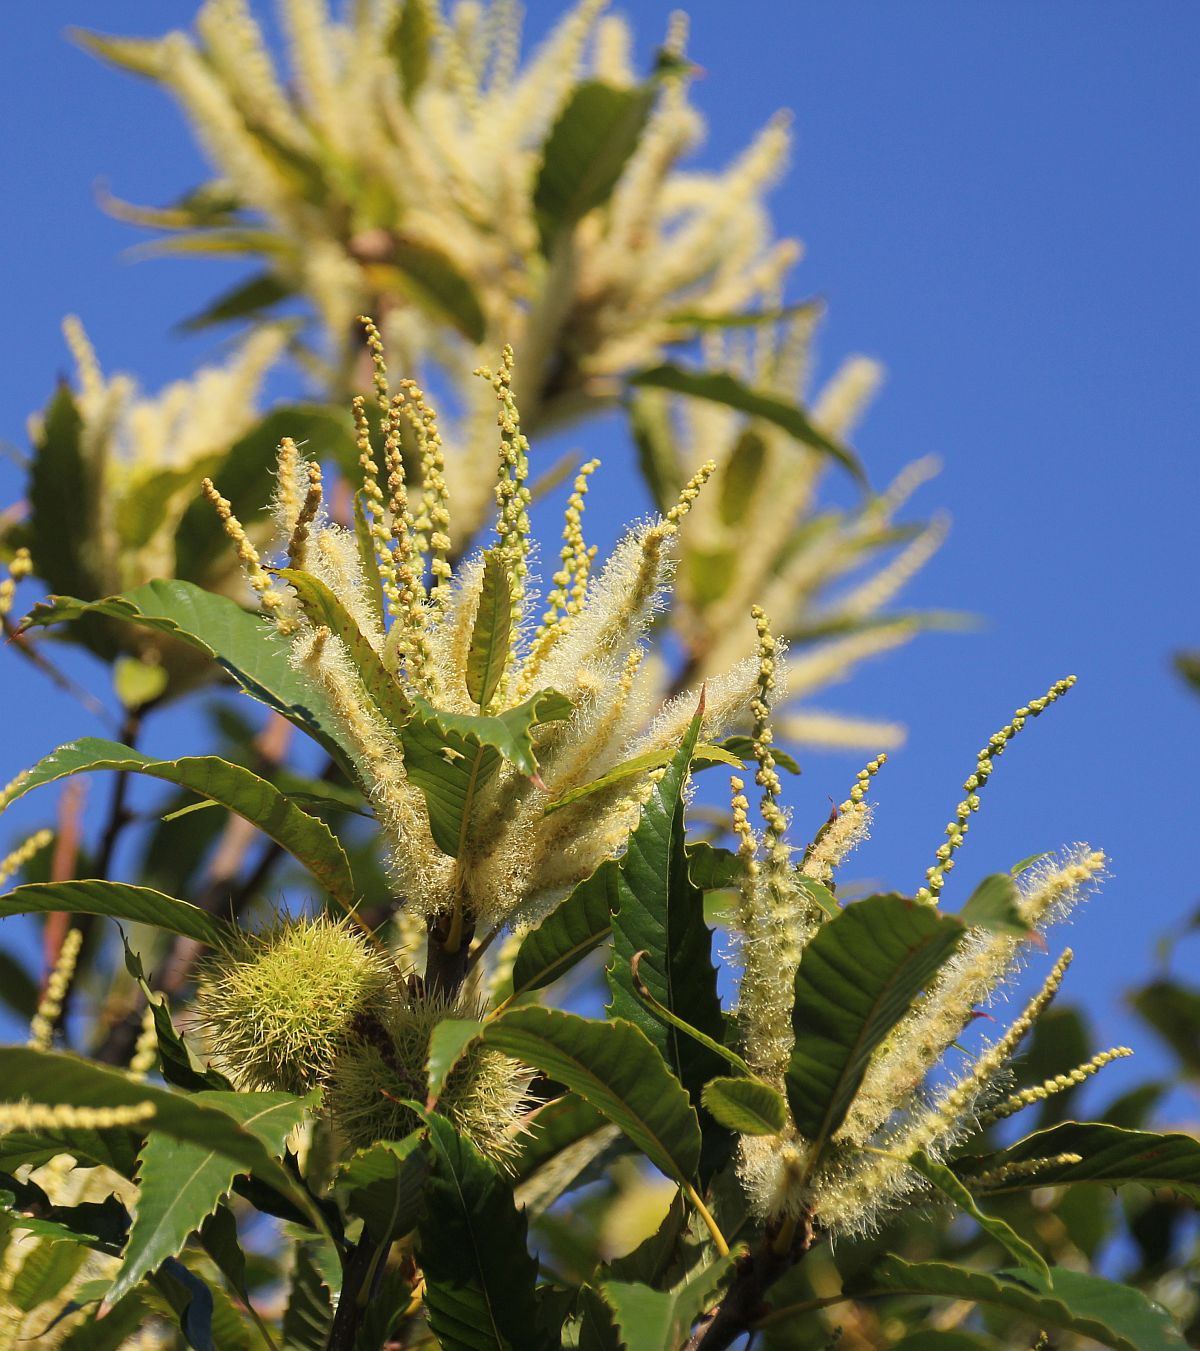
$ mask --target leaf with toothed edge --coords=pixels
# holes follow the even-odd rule
[[[815,1143],[810,1169],[844,1119],[861,1084],[872,1054],[959,944],[965,928],[956,917],[898,895],[880,895],[851,904],[822,926],[805,949],[796,975],[793,1017],[796,1043],[786,1075],[787,1095],[797,1129]]]
[[[199,1229],[231,1187],[240,1165],[214,1146],[182,1141],[152,1128],[139,1158],[139,1199],[121,1267],[104,1302],[114,1304],[166,1261],[180,1252],[192,1232]],[[200,1092],[191,1101],[219,1109],[260,1142],[273,1156],[281,1152],[287,1136],[303,1119],[312,1102],[286,1093]]]
[[[267,618],[247,611],[228,598],[180,580],[155,580],[120,594],[90,602],[67,596],[52,596],[34,607],[21,623],[21,630],[79,620],[93,614],[134,623],[171,635],[213,657],[245,692],[272,708],[320,743],[353,778],[352,765],[338,738],[338,723],[318,683],[291,663],[292,644]]]
[[[601,943],[611,933],[611,912],[618,900],[617,862],[609,859],[585,879],[533,930],[524,937],[513,967],[513,991],[516,996],[544,987],[566,972]]]
[[[544,689],[513,708],[496,715],[463,715],[441,712],[417,695],[412,698],[413,712],[402,733],[406,774],[425,794],[433,838],[439,849],[454,858],[460,855],[470,829],[472,809],[479,794],[494,781],[503,761],[514,765],[519,772],[541,787],[533,742],[533,730],[538,725],[567,718],[573,710],[570,701],[556,690]]]
[[[5,806],[35,788],[79,773],[102,771],[142,774],[182,787],[240,815],[297,859],[344,908],[354,905],[355,886],[344,849],[323,821],[303,811],[275,786],[247,769],[216,756],[199,756],[173,760],[157,760],[119,743],[87,736],[59,747],[29,769],[7,793]]]
[[[1117,1351],[1185,1351],[1186,1343],[1168,1312],[1134,1288],[1059,1266],[1053,1269],[1048,1279],[1027,1268],[986,1272],[937,1261],[911,1263],[890,1254],[847,1287],[847,1294],[916,1294],[994,1305],[1025,1316],[1034,1326],[1076,1333]]]
[[[85,879],[68,882],[26,883],[0,897],[0,916],[62,912],[107,916],[150,925],[217,947],[234,939],[236,931],[232,926],[192,904],[169,896],[151,888],[96,879]]]

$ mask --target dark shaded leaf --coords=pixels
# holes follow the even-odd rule
[[[1134,992],[1130,1002],[1137,1013],[1166,1043],[1176,1055],[1183,1071],[1192,1076],[1200,1075],[1200,991],[1164,978],[1152,982]]]
[[[484,555],[484,566],[481,589],[467,658],[465,674],[467,693],[485,714],[503,677],[508,660],[512,638],[513,612],[511,588],[504,558],[498,549],[489,549]]]
[[[225,291],[203,309],[179,323],[177,327],[181,333],[196,333],[214,325],[258,316],[294,294],[294,289],[273,271],[265,270],[255,274]]]
[[[606,939],[611,932],[611,912],[617,902],[617,863],[610,859],[583,881],[533,930],[523,939],[513,967],[513,992],[518,995],[541,988],[557,979]]]
[[[801,407],[770,394],[754,389],[727,372],[693,371],[672,364],[664,364],[632,376],[631,383],[638,387],[661,388],[690,397],[716,402],[779,426],[801,443],[834,459],[844,467],[862,484],[866,480],[856,457],[848,448],[820,431]]]

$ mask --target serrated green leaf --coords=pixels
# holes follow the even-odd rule
[[[1023,1266],[1038,1272],[1045,1280],[1050,1277],[1050,1269],[1043,1257],[1005,1222],[980,1210],[969,1190],[949,1168],[933,1160],[923,1151],[918,1151],[908,1158],[908,1164],[948,1198],[956,1206],[967,1214]]]
[[[685,1091],[641,1030],[623,1019],[601,1022],[554,1010],[535,1007],[512,1008],[487,1024],[482,1035],[483,1042],[558,1080],[618,1126],[664,1174],[689,1185],[699,1164],[701,1141],[698,1119]]]
[[[631,382],[634,386],[666,389],[672,392],[721,404],[779,426],[801,443],[832,458],[842,465],[861,483],[865,483],[865,477],[856,457],[847,447],[828,436],[813,423],[804,409],[773,394],[754,389],[729,372],[693,371],[669,363],[633,375]]]
[[[210,1145],[182,1140],[156,1128],[157,1118],[139,1157],[139,1199],[121,1267],[105,1300],[114,1304],[169,1258],[178,1254],[193,1231],[198,1230],[230,1188],[242,1165],[222,1151],[222,1140]],[[219,1110],[261,1143],[269,1158],[279,1154],[289,1133],[301,1122],[311,1102],[283,1093],[240,1093],[207,1091],[194,1094],[189,1101]]]
[[[613,913],[613,957],[606,974],[610,991],[609,1016],[627,1019],[643,1031],[697,1103],[703,1082],[725,1069],[720,1059],[708,1048],[661,1019],[640,997],[631,964],[635,954],[642,953],[637,977],[665,1010],[711,1040],[722,1044],[725,1031],[712,956],[712,932],[704,921],[703,892],[691,883],[685,849],[684,796],[691,760],[698,741],[702,713],[698,710],[662,778],[655,785],[619,861],[617,880],[618,904]]]
[[[181,1142],[219,1151],[238,1167],[234,1171],[249,1173],[276,1189],[320,1223],[320,1215],[307,1195],[250,1130],[244,1129],[227,1111],[199,1099],[132,1080],[121,1071],[100,1066],[68,1053],[0,1046],[0,1100],[92,1107],[137,1106],[149,1102],[156,1110],[148,1128]],[[76,1132],[64,1128],[61,1138],[68,1143]],[[79,1132],[83,1146],[95,1132]],[[69,1142],[66,1153],[76,1152]]]
[[[538,1308],[535,1295],[538,1265],[528,1252],[525,1217],[514,1206],[510,1183],[444,1118],[432,1112],[426,1116],[431,1167],[425,1190],[427,1208],[418,1228],[418,1256],[426,1282],[425,1300],[430,1326],[444,1351],[550,1351],[551,1339],[538,1329]]]
[[[870,1056],[957,947],[964,931],[959,919],[898,895],[881,895],[851,904],[822,926],[804,951],[796,977],[793,1019],[796,1043],[786,1077],[788,1100],[797,1129],[814,1143],[811,1168],[845,1117],[865,1073]]]
[[[428,1170],[428,1157],[419,1149],[420,1133],[415,1132],[400,1141],[382,1141],[357,1153],[339,1170],[336,1181],[338,1189],[346,1193],[350,1212],[363,1219],[372,1235],[381,1245],[404,1236],[415,1227],[420,1210],[423,1183]]]
[[[468,836],[476,797],[493,782],[504,760],[514,765],[522,774],[536,779],[537,771],[532,735],[535,726],[569,716],[572,707],[566,697],[553,690],[541,690],[519,705],[494,716],[457,715],[439,711],[418,696],[413,696],[413,713],[403,731],[405,769],[409,777],[425,794],[434,841],[444,853],[458,858]]]
[[[1135,1182],[1149,1187],[1169,1189],[1200,1203],[1200,1142],[1190,1135],[1132,1130],[1105,1123],[1068,1121],[1030,1135],[1004,1150],[955,1158],[952,1166],[966,1184],[974,1186],[973,1175],[1041,1159],[1048,1162],[1032,1171],[1017,1171],[1008,1178],[985,1185],[985,1194],[997,1194],[1049,1186],[1096,1182],[1112,1187]],[[1082,1160],[1076,1163],[1051,1162],[1062,1154],[1079,1154]]]
[[[1062,1267],[1052,1270],[1052,1287],[1037,1272],[1022,1268],[988,1273],[940,1262],[911,1263],[890,1255],[872,1269],[863,1282],[872,1293],[921,1294],[994,1305],[1025,1316],[1036,1327],[1074,1332],[1118,1351],[1184,1351],[1186,1344],[1168,1313],[1135,1289]]]
[[[511,1162],[512,1176],[519,1180],[527,1179],[587,1136],[608,1127],[606,1117],[576,1094],[567,1094],[545,1104],[538,1109],[531,1123],[533,1129],[519,1136],[515,1142],[518,1151]]]
[[[703,842],[697,842],[686,845],[689,876],[693,885],[703,891],[728,889],[738,885],[744,873],[743,863],[735,852]]]
[[[679,1288],[670,1292],[656,1291],[645,1285],[611,1281],[604,1282],[602,1288],[605,1300],[614,1310],[622,1342],[628,1351],[655,1351],[682,1346],[695,1322],[719,1297],[719,1293],[733,1276],[735,1261],[732,1255],[717,1260],[693,1275]]]
[[[742,1134],[768,1136],[777,1135],[783,1131],[788,1121],[788,1108],[784,1097],[768,1084],[746,1077],[717,1077],[705,1083],[702,1095],[703,1104],[713,1117],[728,1129]]]
[[[293,1265],[288,1284],[288,1300],[282,1327],[284,1341],[289,1351],[324,1351],[333,1319],[331,1295],[307,1244],[299,1243],[294,1246]]]
[[[412,714],[412,706],[399,680],[389,672],[379,654],[359,628],[357,623],[327,585],[318,578],[299,569],[279,569],[278,576],[291,585],[307,618],[313,625],[326,627],[344,643],[368,695],[384,722],[399,734]]]
[[[9,792],[6,802],[11,802],[35,788],[78,773],[104,770],[143,774],[192,791],[240,815],[294,856],[343,907],[352,909],[355,899],[354,882],[344,850],[325,823],[301,810],[269,782],[243,767],[214,756],[200,756],[174,760],[156,760],[120,743],[89,737],[62,745],[31,768]]]
[[[561,232],[570,229],[590,211],[607,201],[642,136],[656,93],[653,82],[623,89],[593,79],[579,83],[553,126],[544,148],[532,199],[544,253],[548,255]]]
[[[243,690],[279,713],[316,739],[353,778],[353,766],[334,735],[338,724],[318,683],[292,666],[291,645],[270,622],[243,609],[234,602],[183,580],[149,582],[121,595],[90,602],[67,596],[54,596],[35,607],[22,623],[22,629],[76,621],[93,614],[136,623],[175,636],[215,658]]]
[[[511,589],[504,558],[496,548],[484,553],[484,566],[479,600],[466,662],[465,678],[467,691],[471,699],[486,713],[503,677],[508,661],[512,636],[513,612]]]
[[[593,874],[576,885],[570,894],[533,930],[523,939],[513,967],[513,988],[514,996],[542,988],[560,977],[611,934],[611,911],[617,901],[617,863],[611,860],[601,864]]]
[[[1021,916],[1018,889],[1010,874],[994,874],[987,877],[977,886],[960,911],[959,917],[965,926],[982,928],[992,932],[1017,937],[1027,937],[1030,931],[1029,923]]]
[[[80,880],[67,882],[31,883],[20,886],[0,897],[0,917],[21,914],[40,914],[67,911],[83,914],[104,915],[150,925],[217,947],[233,938],[234,932],[231,926],[188,902],[171,897],[150,888],[100,880]]]

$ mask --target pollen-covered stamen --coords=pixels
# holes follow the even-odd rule
[[[305,568],[310,529],[321,509],[323,485],[320,465],[311,461],[307,466],[308,485],[305,498],[298,511],[295,524],[288,542],[287,552],[290,565],[294,568]],[[289,438],[285,438],[284,446],[290,445],[294,455],[295,447]]]
[[[784,839],[787,824],[785,816],[778,803],[782,787],[771,748],[773,733],[770,723],[770,710],[776,683],[776,656],[778,645],[773,637],[764,611],[757,605],[751,608],[758,637],[759,671],[756,692],[751,704],[753,719],[753,754],[758,766],[754,779],[762,791],[760,810],[765,825],[764,848],[772,861],[786,863],[788,852]]]
[[[1134,1055],[1130,1047],[1118,1046],[1099,1053],[1073,1070],[1050,1077],[1038,1085],[1030,1087],[1013,1094],[979,1117],[979,1126],[985,1126],[1006,1118],[1037,1102],[1043,1101],[1053,1095],[1079,1085],[1114,1061]]]
[[[561,566],[552,576],[553,588],[546,597],[547,608],[537,629],[522,671],[517,693],[517,698],[523,698],[531,691],[535,677],[550,650],[583,607],[591,564],[597,549],[586,545],[582,530],[582,519],[589,477],[599,467],[600,461],[594,458],[581,468],[566,506],[560,553]]]
[[[46,827],[34,833],[0,860],[0,885],[4,884],[11,877],[17,873],[42,849],[53,839],[53,831]],[[4,805],[4,796],[0,793],[0,811]]]
[[[992,1187],[1034,1175],[1045,1170],[1077,1164],[1083,1161],[1082,1156],[1072,1152],[1064,1152],[1056,1155],[1013,1161],[978,1174],[972,1174],[967,1180],[974,1187]],[[1039,1346],[1045,1344],[1043,1339],[1039,1339]],[[1032,1351],[1039,1351],[1036,1344]]]
[[[29,1047],[48,1051],[52,1045],[54,1029],[62,1013],[63,1003],[74,974],[83,939],[82,931],[76,927],[68,930],[62,941],[56,961],[30,1024]]]
[[[927,885],[917,891],[917,899],[935,904],[945,884],[945,876],[954,866],[954,853],[961,847],[968,829],[970,814],[979,809],[979,794],[994,770],[994,761],[1021,730],[1029,718],[1038,716],[1076,683],[1076,676],[1070,676],[1055,683],[1045,696],[1031,701],[1028,706],[1017,709],[1010,723],[992,736],[985,747],[978,753],[976,770],[963,784],[966,797],[958,806],[955,817],[946,828],[947,839],[936,852],[936,862],[927,871]]]
[[[365,409],[365,399],[357,394],[351,401],[356,430],[356,443],[362,478],[362,491],[365,502],[365,517],[374,552],[380,583],[393,617],[397,619],[404,613],[397,571],[392,555],[392,537],[385,520],[385,502],[378,478],[378,470],[371,442],[370,428]]]
[[[403,393],[397,393],[390,400],[385,421],[384,448],[388,480],[388,510],[391,520],[389,547],[394,564],[398,590],[398,621],[402,629],[397,641],[408,667],[408,674],[414,682],[426,687],[434,667],[427,629],[426,594],[424,579],[424,559],[419,551],[410,504],[401,441],[401,427],[406,401]]]
[[[357,320],[363,327],[372,365],[373,383],[379,408],[386,416],[390,403],[390,390],[382,338],[376,325],[370,317],[360,315]]]
[[[220,494],[210,478],[205,478],[201,485],[204,494],[214,507],[228,536],[235,545],[239,559],[246,571],[251,586],[259,594],[261,606],[267,610],[277,609],[284,599],[278,592],[272,590],[272,579],[262,565],[259,555],[247,536],[244,528],[233,512],[231,503]]]
[[[521,432],[519,415],[511,387],[514,360],[512,347],[505,345],[498,373],[482,366],[475,373],[491,383],[500,406],[496,417],[500,432],[499,470],[495,493],[498,509],[496,528],[498,544],[506,562],[514,614],[521,615],[524,601],[530,548],[530,523],[528,513],[531,497],[527,484],[528,472],[528,441]],[[512,635],[512,657],[515,657],[517,630],[514,624]]]
[[[11,612],[17,583],[32,573],[32,562],[29,550],[25,546],[16,550],[7,567],[7,575],[0,579],[0,618]]]
[[[404,409],[415,432],[421,457],[422,497],[421,511],[416,521],[416,549],[423,555],[429,553],[433,598],[440,612],[444,612],[448,600],[451,569],[448,559],[451,542],[449,534],[450,520],[448,487],[445,478],[444,454],[435,410],[427,401],[423,391],[414,381],[406,379],[399,383],[406,397]]]

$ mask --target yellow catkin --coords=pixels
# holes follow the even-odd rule
[[[1032,1176],[1045,1169],[1073,1165],[1082,1162],[1082,1156],[1072,1152],[1064,1152],[1056,1155],[1009,1162],[996,1168],[971,1176],[968,1180],[971,1186],[992,1187],[1022,1178]]]
[[[356,442],[362,485],[362,496],[368,529],[373,545],[381,586],[394,618],[399,618],[403,612],[398,576],[392,553],[392,537],[385,522],[385,501],[378,479],[378,468],[374,458],[363,396],[355,396],[352,401],[352,409],[356,430]]]
[[[289,563],[294,568],[305,568],[310,527],[316,519],[322,504],[322,478],[320,466],[312,461],[307,467],[308,485],[305,499],[299,508],[287,548]],[[281,458],[284,452],[282,447],[291,441],[286,437],[281,445]]]
[[[158,1061],[158,1043],[153,1007],[148,1004],[143,1014],[142,1025],[128,1068],[130,1077],[143,1082],[149,1073],[156,1068]]]
[[[979,1120],[981,1126],[1006,1118],[1035,1103],[1080,1084],[1115,1060],[1126,1058],[1135,1054],[1130,1047],[1118,1046],[1098,1054],[1074,1069],[1048,1078],[1042,1084],[1030,1087],[1013,1094],[982,1115]]]
[[[528,511],[532,498],[527,485],[529,443],[521,431],[519,414],[512,391],[514,356],[510,345],[503,348],[500,369],[494,372],[485,366],[475,372],[491,384],[498,402],[497,423],[500,429],[499,470],[495,491],[498,513],[496,528],[499,548],[506,562],[514,613],[520,616],[525,596],[530,546],[530,525]],[[513,625],[511,657],[516,658],[517,627]]]
[[[15,597],[16,586],[19,581],[31,575],[33,570],[30,552],[27,548],[21,547],[16,550],[7,567],[6,574],[0,581],[0,617],[8,615],[11,611]]]
[[[228,536],[235,545],[239,559],[245,569],[252,587],[259,594],[261,606],[268,610],[275,609],[282,603],[283,597],[272,589],[272,579],[263,567],[257,551],[248,538],[244,528],[232,510],[232,504],[219,493],[211,479],[204,478],[201,485],[204,494],[214,507]]]
[[[756,604],[751,612],[755,622],[758,639],[759,672],[756,691],[751,703],[753,722],[753,754],[758,766],[754,779],[761,789],[760,811],[765,825],[764,848],[773,862],[786,861],[787,848],[784,842],[787,825],[786,818],[778,803],[782,787],[771,750],[773,735],[770,723],[770,710],[776,683],[776,654],[778,645],[773,637],[764,611]]]
[[[62,1012],[63,1002],[73,977],[83,938],[81,929],[71,928],[64,936],[57,959],[31,1022],[29,1038],[27,1044],[31,1049],[51,1050],[55,1026]]]
[[[8,879],[19,872],[29,861],[53,839],[53,831],[47,828],[43,828],[32,835],[0,861],[0,885],[6,883]]]
[[[43,1104],[23,1102],[0,1104],[0,1131],[54,1131],[72,1129],[102,1129],[140,1125],[154,1117],[157,1108],[150,1102],[111,1107],[77,1107],[64,1104]]]
[[[448,602],[451,571],[448,555],[451,548],[449,494],[445,476],[445,461],[436,412],[427,401],[424,392],[414,381],[406,379],[399,383],[407,399],[404,406],[416,434],[421,455],[422,505],[417,524],[417,551],[423,555],[428,550],[433,597],[440,614]]]
[[[582,530],[582,520],[589,477],[601,464],[597,458],[581,466],[566,506],[559,568],[552,576],[553,589],[546,595],[546,610],[534,635],[530,650],[522,669],[517,698],[527,695],[547,654],[573,618],[581,612],[584,604],[591,564],[597,550],[587,547]]]
[[[994,770],[994,760],[1004,751],[1011,740],[1022,730],[1029,718],[1038,716],[1076,683],[1076,676],[1070,676],[1055,683],[1045,696],[1030,702],[1028,706],[1017,709],[1010,723],[992,736],[985,747],[978,754],[975,772],[967,778],[963,786],[966,796],[957,808],[955,817],[946,828],[947,839],[936,852],[936,862],[926,871],[927,884],[917,892],[917,899],[935,904],[945,884],[945,876],[954,866],[954,854],[961,846],[968,830],[970,815],[979,808],[979,794]]]
[[[372,364],[373,381],[377,402],[381,412],[386,416],[389,411],[391,400],[389,383],[382,338],[374,321],[368,316],[360,315],[357,322],[363,327]]]

